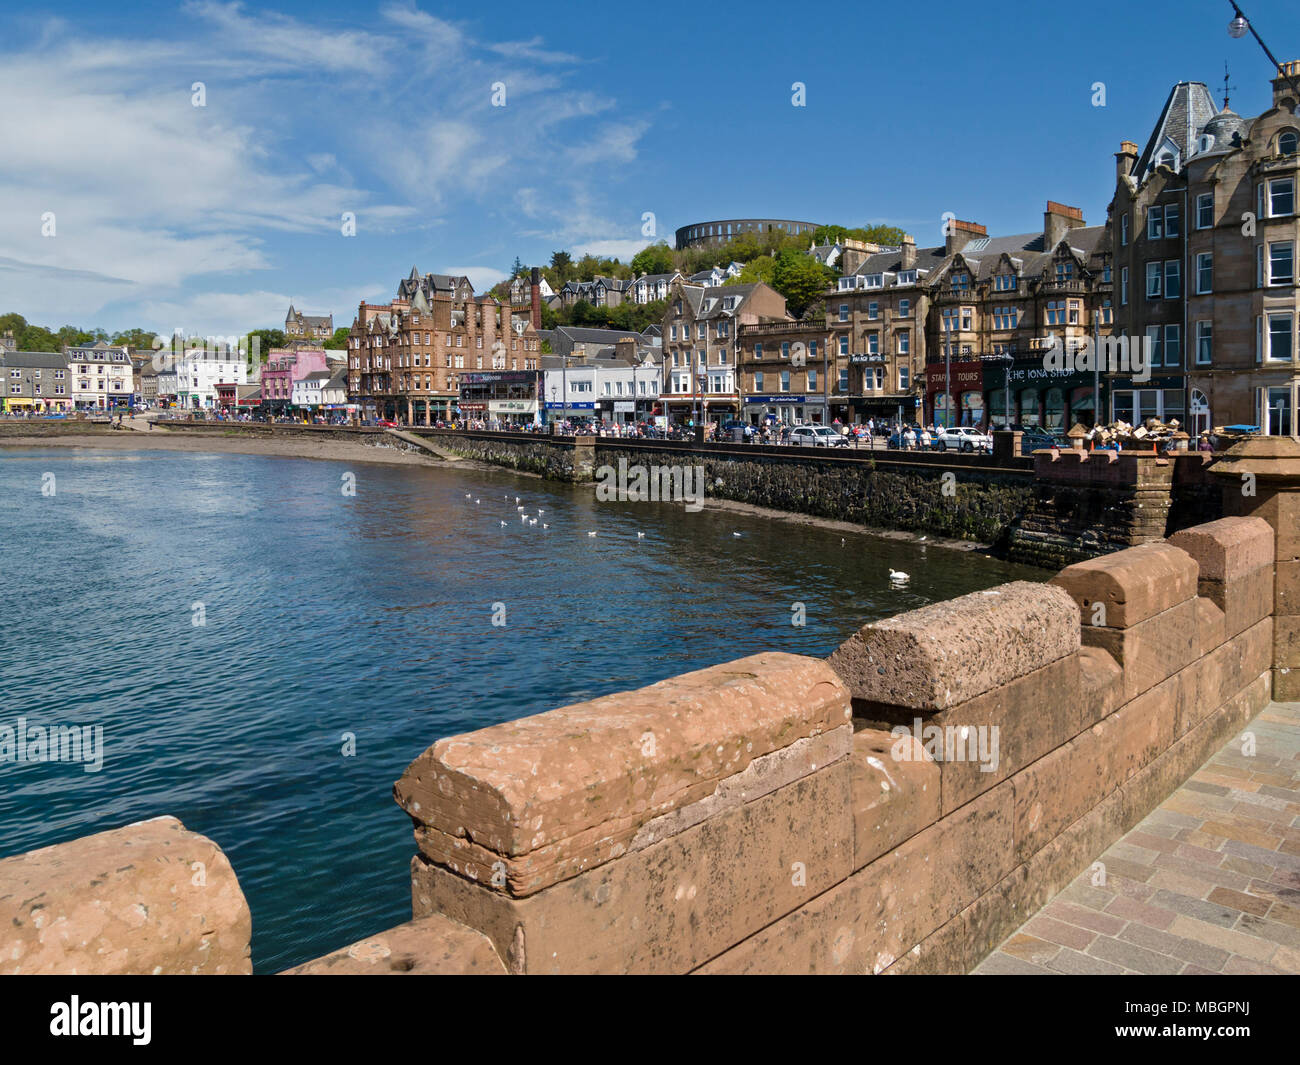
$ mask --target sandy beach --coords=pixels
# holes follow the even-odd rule
[[[373,444],[334,439],[314,439],[296,435],[245,437],[225,436],[212,433],[189,433],[179,430],[158,430],[150,432],[118,431],[79,435],[0,436],[0,448],[79,448],[128,451],[155,450],[248,454],[395,465],[437,466],[445,464],[434,456],[398,445],[389,438],[383,443]]]

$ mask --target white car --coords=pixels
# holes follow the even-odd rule
[[[790,444],[798,446],[831,447],[848,447],[848,441],[842,434],[827,426],[817,425],[802,425],[794,428],[790,435]]]
[[[941,428],[934,438],[932,445],[933,450],[944,451],[950,448],[961,452],[992,451],[992,437],[968,426]]]

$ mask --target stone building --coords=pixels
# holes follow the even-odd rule
[[[121,404],[130,404],[133,392],[133,369],[129,349],[124,346],[113,346],[102,340],[92,345],[65,347],[64,352],[72,379],[70,393],[77,409],[105,409]]]
[[[956,220],[949,223],[943,258],[922,280],[930,298],[925,320],[925,420],[966,425],[1026,425],[1061,435],[1074,423],[1093,425],[1100,375],[1065,364],[1086,340],[1108,338],[1113,328],[1111,239],[1107,226],[1086,226],[1081,210],[1048,200],[1042,231],[990,238],[982,225]],[[934,262],[935,251],[917,257]],[[1050,358],[1056,341],[1058,357]]]
[[[415,425],[453,417],[458,409],[464,373],[519,373],[537,371],[541,345],[533,324],[526,315],[513,312],[489,295],[476,296],[469,280],[463,276],[424,274],[413,267],[409,276],[398,284],[398,296],[386,305],[361,303],[348,337],[348,393],[358,401],[363,417],[393,418]],[[510,415],[538,415],[535,386],[524,410],[510,406]]]
[[[677,251],[695,247],[721,246],[743,234],[763,235],[770,232],[781,231],[788,234],[809,235],[821,228],[820,224],[786,219],[754,218],[743,218],[694,223],[678,228],[675,235]]]
[[[320,340],[329,339],[333,336],[334,330],[332,315],[320,316],[305,315],[297,310],[291,304],[286,315],[284,330],[286,338],[298,338],[310,340]]]
[[[39,413],[73,410],[70,368],[67,356],[61,353],[20,351],[0,346],[0,378],[3,382],[3,392],[0,396],[0,410]]]
[[[1300,168],[1300,119],[1293,113],[1300,96],[1281,73],[1272,80],[1273,107],[1251,120],[1216,106],[1205,84],[1186,81],[1175,86],[1143,151],[1126,141],[1116,156],[1116,194],[1109,208],[1115,233],[1119,292],[1116,326],[1131,340],[1148,339],[1156,364],[1151,383],[1141,384],[1118,375],[1113,382],[1113,412],[1126,420],[1178,417],[1193,435],[1217,425],[1251,424],[1272,435],[1295,435],[1300,366],[1297,350],[1296,247],[1300,236],[1296,200]],[[1291,77],[1300,76],[1300,62],[1284,65]]]
[[[704,287],[689,285],[679,280],[672,283],[663,328],[663,409],[673,423],[684,423],[698,418],[721,423],[740,417],[742,404],[737,371],[741,328],[764,323],[791,323],[784,297],[764,283]]]

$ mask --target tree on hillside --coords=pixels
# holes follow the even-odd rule
[[[554,273],[554,279],[550,282],[557,291],[570,279],[573,262],[571,255],[566,251],[553,252],[550,262],[550,268]]]
[[[512,266],[509,280],[512,280],[527,273],[528,269],[517,255]]]
[[[109,342],[115,345],[125,345],[133,349],[151,351],[156,333],[142,328],[134,328],[113,333]]]
[[[676,265],[673,252],[663,241],[650,245],[638,252],[631,260],[631,268],[634,275],[653,274],[670,274],[676,269]]]
[[[762,255],[749,261],[745,266],[738,277],[730,279],[723,284],[745,284],[762,282],[772,286],[776,261],[770,255]]]
[[[788,311],[796,318],[801,317],[806,309],[834,283],[835,277],[834,271],[820,264],[814,259],[804,254],[786,251],[778,256],[773,269],[771,285],[786,298]]]
[[[265,361],[269,352],[274,348],[284,348],[286,341],[285,333],[280,329],[263,329],[251,331],[245,339],[245,348],[251,354],[254,349],[253,340],[257,339],[257,349],[260,361]]]
[[[331,338],[323,342],[322,347],[328,350],[344,350],[347,346],[347,342],[350,330],[344,327],[340,327],[335,330]]]

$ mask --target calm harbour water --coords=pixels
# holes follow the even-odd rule
[[[97,774],[67,763],[0,763],[0,857],[166,814],[218,842],[234,866],[252,911],[254,967],[271,973],[409,919],[410,822],[391,800],[391,785],[418,753],[443,736],[546,710],[765,649],[823,655],[865,621],[1013,579],[1043,579],[1047,574],[968,553],[827,530],[709,510],[692,514],[669,504],[597,503],[590,491],[495,471],[399,467],[220,454],[0,449],[0,583],[5,620],[0,630],[1,725],[103,725],[105,758]],[[521,525],[514,496],[533,514],[546,511],[536,527]],[[889,567],[913,575],[905,590],[889,586]],[[806,626],[792,626],[792,603],[806,604]],[[506,626],[491,625],[494,602],[506,606]],[[354,498],[340,491],[348,472],[357,476]],[[42,494],[42,477],[53,473],[54,495]],[[355,755],[342,754],[348,733],[355,735]]]

